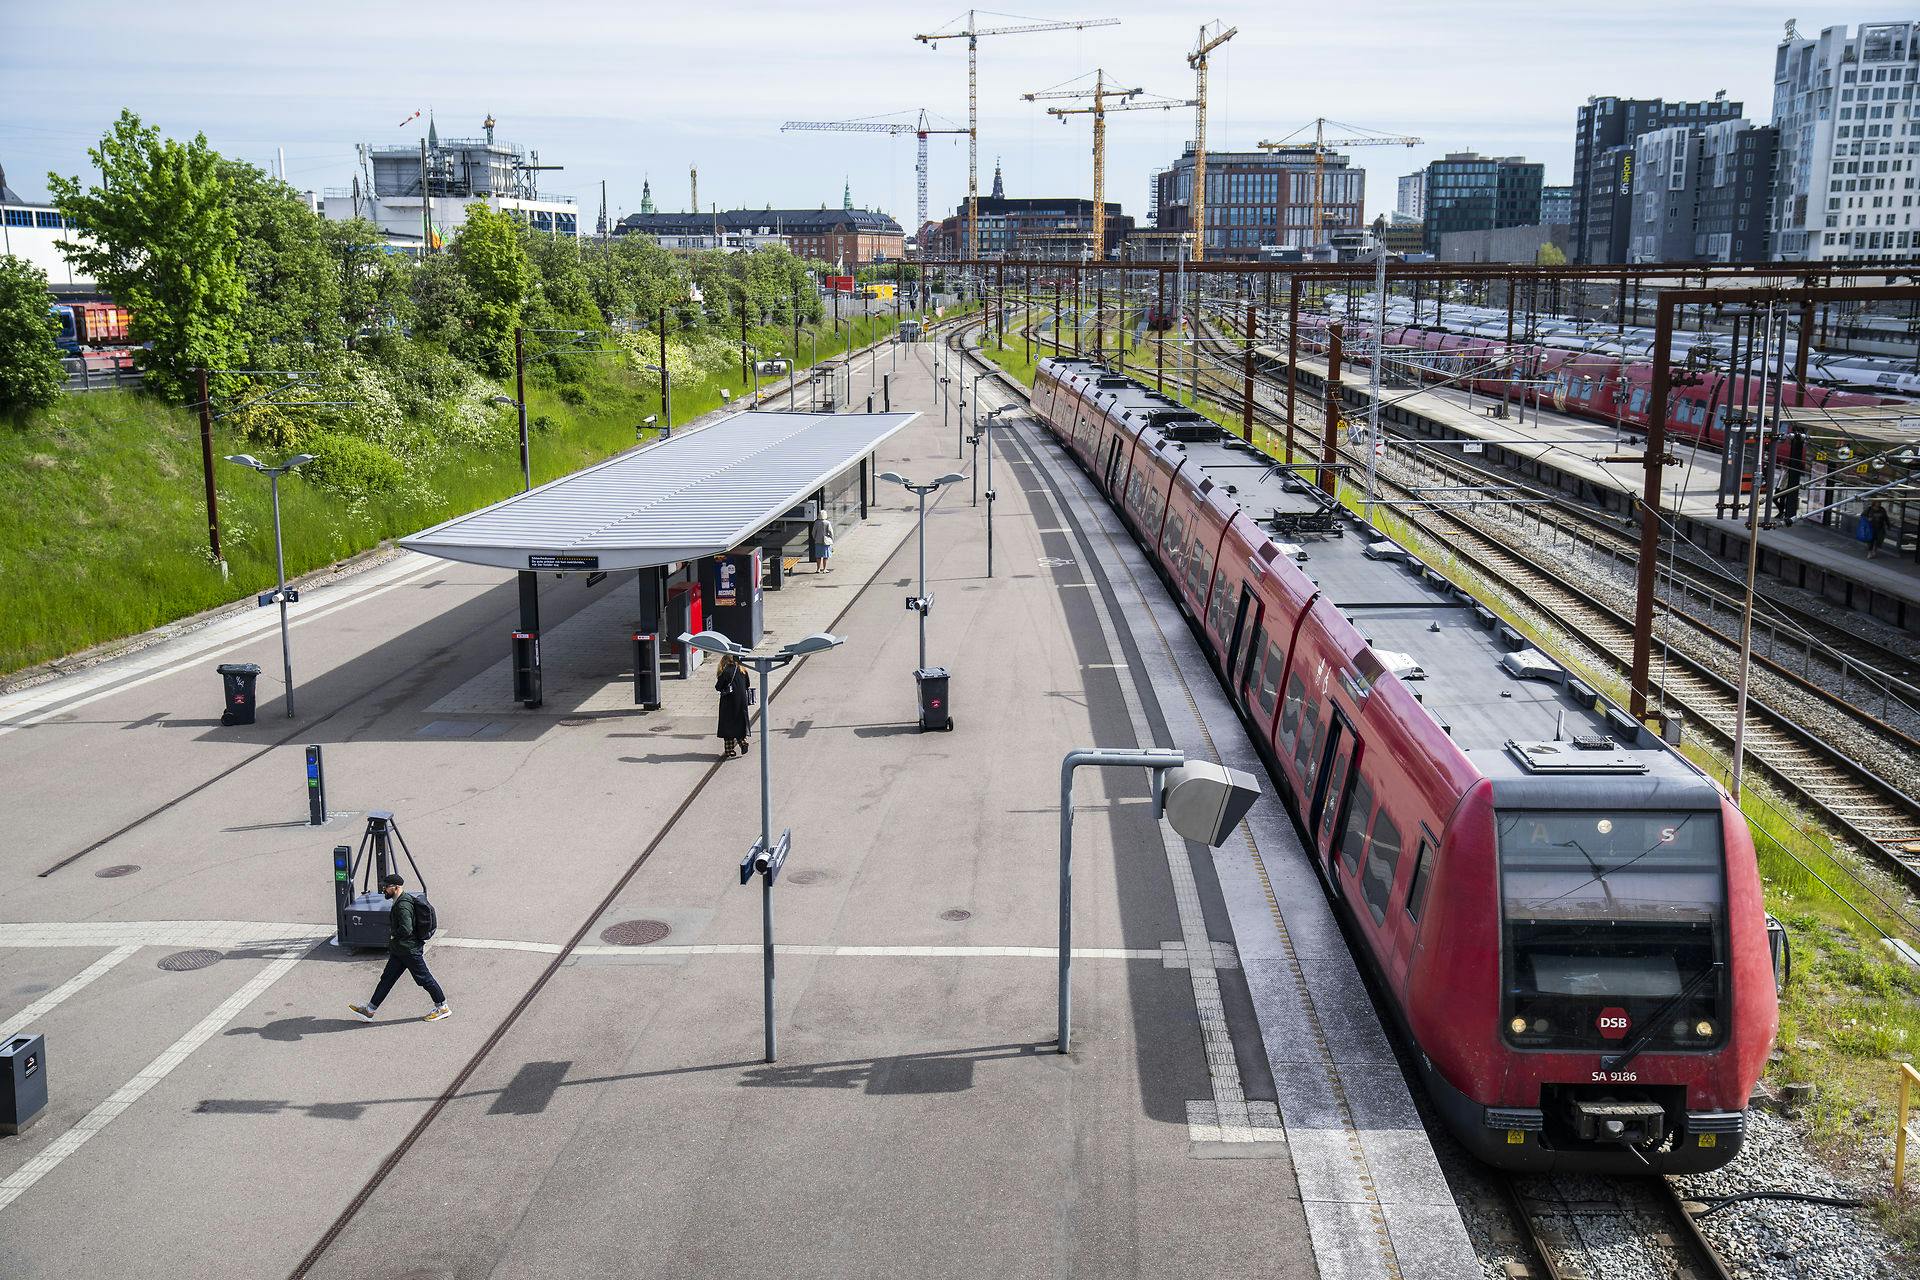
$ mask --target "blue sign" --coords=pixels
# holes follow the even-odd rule
[[[745,886],[756,872],[763,874],[770,885],[776,880],[790,852],[791,844],[791,831],[787,828],[782,833],[770,856],[763,841],[757,838],[740,865],[740,883]]]

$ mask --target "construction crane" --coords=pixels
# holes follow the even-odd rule
[[[1410,148],[1424,143],[1419,137],[1378,133],[1321,117],[1313,121],[1314,138],[1311,144],[1293,140],[1307,128],[1307,125],[1277,141],[1259,141],[1256,146],[1268,150],[1311,148],[1313,155],[1313,170],[1310,235],[1317,239],[1324,231],[1323,195],[1324,161],[1329,149],[1368,146],[1397,145]],[[1324,136],[1327,124],[1354,131],[1355,136],[1329,139]]]
[[[1203,260],[1205,248],[1205,192],[1207,141],[1206,123],[1208,72],[1208,54],[1237,35],[1237,26],[1220,31],[1217,22],[1201,25],[1195,47],[1186,58],[1196,75],[1195,162],[1193,172],[1192,223],[1195,229],[1191,257],[1196,262]]]
[[[1195,100],[1178,100],[1146,96],[1142,88],[1118,89],[1106,87],[1103,69],[1096,69],[1092,89],[1055,89],[1022,95],[1025,101],[1056,99],[1091,99],[1091,105],[1076,107],[1048,107],[1047,112],[1065,122],[1068,115],[1089,114],[1093,116],[1093,256],[1096,261],[1105,259],[1104,161],[1106,116],[1108,112],[1156,109],[1165,110],[1195,105]]]
[[[977,40],[982,37],[1085,29],[1118,25],[1120,19],[1108,18],[1035,23],[979,29],[975,9],[967,12],[966,28],[957,31],[916,34],[914,39],[935,50],[938,41],[965,38],[968,50],[969,104],[968,128],[969,150],[967,243],[969,258],[978,257],[977,212],[978,195],[977,98]]]
[[[915,235],[927,223],[929,211],[928,180],[928,139],[931,134],[968,134],[971,130],[960,127],[935,127],[927,109],[921,108],[914,123],[904,123],[884,120],[877,117],[834,122],[788,121],[781,126],[782,131],[840,131],[882,133],[896,136],[910,133],[917,135],[917,221],[914,229]]]

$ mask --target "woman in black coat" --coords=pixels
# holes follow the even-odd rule
[[[748,723],[751,687],[747,673],[738,659],[729,654],[721,658],[715,688],[720,695],[717,733],[726,743],[724,759],[734,757],[736,744],[743,755],[749,748],[749,730]]]

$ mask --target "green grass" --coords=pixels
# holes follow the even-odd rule
[[[214,446],[223,549],[231,576],[224,578],[209,558],[199,430],[194,414],[137,392],[73,394],[22,424],[0,424],[0,596],[0,675],[252,596],[275,582],[271,510],[266,480],[217,459],[252,447],[217,425]],[[501,450],[443,452],[415,473],[404,497],[350,502],[295,475],[282,481],[282,516],[288,574],[299,575],[510,495],[522,486],[516,446]],[[554,390],[529,387],[529,419],[547,418],[551,425],[531,435],[534,483],[551,480],[633,445],[635,424],[659,410],[658,394],[610,371],[588,383],[585,403],[569,405]],[[720,406],[720,390],[747,391],[736,363],[674,388],[674,418],[682,423]],[[802,350],[823,359],[874,340],[894,328],[891,314],[820,329]],[[791,345],[792,330],[767,330],[749,339],[764,347]]]

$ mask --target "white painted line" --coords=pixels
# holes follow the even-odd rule
[[[107,662],[84,672],[32,686],[0,701],[0,736],[117,693],[181,672],[214,650],[230,647],[267,634],[278,627],[277,614],[269,610],[234,615],[181,638],[180,642],[162,642],[149,650]],[[392,562],[342,583],[347,594],[330,597],[310,610],[292,615],[290,629],[376,597],[440,566],[443,562],[406,551]]]
[[[299,961],[297,955],[284,955],[274,960],[128,1082],[0,1184],[0,1211],[6,1207],[104,1128],[110,1121],[137,1101],[207,1040],[216,1034]]]
[[[140,949],[137,945],[122,945],[98,960],[81,972],[4,1022],[0,1022],[0,1041],[5,1041],[45,1015],[70,997],[86,987]]]

